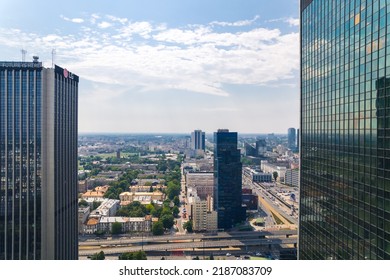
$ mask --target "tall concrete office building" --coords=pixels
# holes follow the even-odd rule
[[[191,149],[196,150],[200,150],[205,151],[205,132],[202,132],[202,130],[195,130],[195,131],[191,133]]]
[[[218,213],[218,229],[231,229],[235,224],[245,220],[245,210],[242,206],[242,166],[240,156],[240,151],[237,147],[237,132],[230,132],[226,129],[219,129],[214,135],[214,208]]]
[[[35,56],[33,62],[0,62],[0,259],[78,259],[77,186],[77,151],[78,87],[79,77],[58,66],[48,69],[43,67]]]
[[[300,197],[299,259],[390,259],[390,78],[390,1],[364,0],[338,1],[303,0],[301,4],[301,175]]]

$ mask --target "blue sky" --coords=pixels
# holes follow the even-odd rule
[[[142,1],[120,0],[91,0],[43,1],[1,0],[0,5],[0,60],[21,60],[21,49],[27,49],[27,59],[38,54],[45,67],[51,67],[51,50],[56,50],[55,63],[80,76],[79,93],[79,132],[189,132],[195,129],[201,129],[209,133],[223,127],[242,133],[286,133],[288,127],[298,127],[299,119],[299,39],[298,0],[227,0],[221,1],[191,0],[156,0]]]

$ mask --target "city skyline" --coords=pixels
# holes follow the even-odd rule
[[[26,61],[33,55],[38,55],[46,68],[52,65],[52,49],[56,49],[54,62],[80,74],[79,132],[136,133],[154,133],[188,132],[188,127],[197,128],[210,132],[226,127],[244,133],[285,133],[288,127],[298,127],[299,111],[299,66],[298,1],[246,1],[244,5],[239,1],[222,1],[187,3],[176,1],[148,1],[144,3],[125,3],[120,1],[108,4],[103,1],[68,2],[56,4],[46,1],[39,3],[23,3],[3,1],[0,6],[5,15],[0,19],[0,48],[4,60],[21,61],[21,49],[27,50]],[[45,17],[45,21],[36,21],[37,17]]]

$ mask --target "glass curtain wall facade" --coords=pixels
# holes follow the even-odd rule
[[[42,63],[29,63],[27,67],[13,67],[8,64],[3,66],[0,61],[0,179],[0,259],[39,259],[41,255],[41,177],[42,150],[41,143],[42,138],[41,127],[41,104],[42,92]]]
[[[242,206],[242,167],[240,155],[240,151],[237,147],[237,132],[229,132],[229,130],[224,130],[220,129],[214,135],[214,208],[218,213],[218,229],[231,229],[235,224],[245,220],[245,210]]]
[[[54,118],[53,116],[54,124],[54,142],[52,159],[54,168],[53,180],[54,190],[54,206],[55,210],[54,221],[54,259],[78,259],[78,159],[78,150],[77,146],[78,140],[78,87],[79,77],[56,65],[54,69],[45,69],[49,72],[48,75],[54,75]]]
[[[295,148],[296,146],[296,132],[295,128],[289,128],[288,131],[288,147],[291,148]]]
[[[390,78],[390,7],[390,2],[369,0],[337,1],[301,0],[301,179],[300,198],[299,259],[390,259]]]
[[[0,62],[0,259],[78,259],[77,212],[77,111],[78,77],[67,72],[64,78],[64,69],[57,66],[53,69],[45,69],[40,62]]]

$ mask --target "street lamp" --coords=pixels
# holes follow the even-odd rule
[[[203,243],[203,260],[205,260],[205,245],[204,247],[205,243],[204,245],[205,241],[203,237],[202,241]]]

